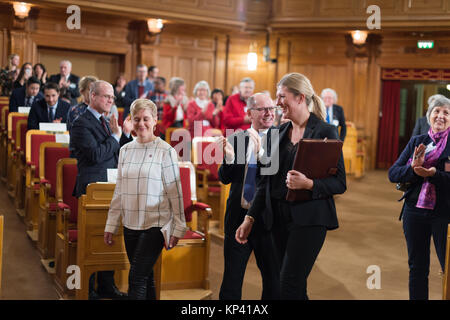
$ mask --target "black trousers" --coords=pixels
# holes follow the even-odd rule
[[[130,263],[129,280],[128,298],[132,300],[156,300],[156,293],[154,279],[153,268],[161,252],[164,245],[164,238],[159,228],[155,227],[145,230],[132,230],[124,227],[124,240],[128,258]]]
[[[405,204],[403,214],[403,224],[404,234],[406,239],[408,252],[409,276],[409,294],[411,300],[428,300],[428,281],[430,262],[430,254],[431,236],[433,239],[436,251],[442,270],[444,270],[445,266],[446,242],[448,225],[449,221],[437,217],[429,210],[424,214],[425,210],[418,210]]]
[[[272,230],[272,234],[279,262],[281,266],[280,279],[280,295],[282,300],[307,300],[307,279],[325,240],[327,230],[325,226],[300,226],[295,224],[292,220],[288,202],[282,201],[277,201],[272,199],[274,214],[274,218]]]
[[[256,262],[262,277],[262,300],[274,300],[279,299],[279,266],[276,258],[270,233],[269,231],[263,230],[262,226],[255,225],[248,238],[248,242],[243,245],[238,243],[235,239],[234,235],[225,234],[224,241],[224,273],[219,295],[219,300],[240,300],[242,295],[242,286],[247,264],[252,251],[254,252]]]

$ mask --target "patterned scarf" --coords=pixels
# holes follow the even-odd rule
[[[446,147],[450,128],[444,131],[436,133],[434,133],[430,127],[428,134],[437,147],[425,155],[425,159],[422,166],[428,169],[437,165],[440,156]],[[425,178],[419,196],[416,206],[418,208],[428,209],[433,210],[436,204],[436,192],[435,185],[429,182],[427,177]],[[408,162],[409,165],[412,161],[412,158]]]

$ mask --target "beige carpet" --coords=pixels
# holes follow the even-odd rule
[[[308,281],[309,299],[408,299],[408,272],[406,247],[401,224],[398,218],[401,204],[396,201],[401,195],[387,179],[386,171],[372,171],[359,181],[349,178],[347,192],[336,199],[340,228],[328,233],[325,244]],[[16,213],[3,184],[0,182],[0,214],[5,215],[5,223],[2,292],[1,299],[57,299],[52,278],[40,264],[39,256],[34,244],[27,237],[24,224]],[[217,299],[222,278],[223,266],[222,246],[212,241],[210,260],[210,279],[213,299]],[[259,299],[261,291],[261,279],[253,255],[248,266],[243,287],[243,299]],[[441,299],[442,281],[439,272],[439,266],[433,247],[431,258],[430,281],[430,299]],[[366,271],[369,265],[377,265],[381,270],[381,289],[368,290],[366,284],[369,275]]]

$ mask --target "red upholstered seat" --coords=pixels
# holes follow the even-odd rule
[[[211,207],[204,203],[198,202],[194,203],[192,200],[191,180],[191,169],[187,167],[180,167],[180,179],[182,188],[183,198],[184,209],[186,222],[192,221],[192,212],[196,210],[204,210]]]
[[[49,210],[52,211],[57,211],[58,207],[58,204],[56,203],[50,202],[49,205]]]
[[[63,201],[71,210],[69,218],[69,222],[73,223],[77,223],[78,207],[78,199],[73,196],[72,195],[75,184],[77,173],[77,165],[73,164],[65,164],[63,167]]]
[[[200,146],[197,148],[197,159],[199,159],[199,163],[197,165],[197,169],[203,170],[208,169],[210,173],[208,177],[208,181],[218,181],[219,177],[218,176],[218,164],[214,160],[216,156],[215,149],[207,146],[214,142],[208,141],[200,141],[196,143]],[[206,157],[211,157],[211,159],[207,159]],[[206,147],[209,149],[205,151]]]
[[[183,238],[184,239],[191,239],[189,240],[196,239],[203,239],[204,237],[200,233],[193,231],[190,230],[186,231],[186,232]]]
[[[220,193],[221,191],[221,187],[219,186],[209,186],[208,188],[208,192],[211,193]]]
[[[191,198],[191,194],[190,173],[190,169],[188,168],[180,167],[180,178],[182,187],[183,195],[183,200],[185,216],[186,222],[190,222],[192,219],[192,212],[193,210],[191,209],[193,202]]]
[[[46,147],[44,153],[45,164],[44,166],[45,170],[44,174],[46,179],[51,186],[50,191],[50,196],[53,197],[55,196],[56,184],[56,164],[58,160],[64,158],[69,158],[70,154],[68,147]]]
[[[68,230],[68,234],[69,242],[77,242],[78,232],[78,230],[74,229],[76,230]]]
[[[39,178],[39,157],[40,147],[41,143],[49,141],[50,142],[55,142],[55,135],[32,134],[30,139],[31,143],[31,158],[30,160],[31,164],[35,166],[35,178]]]
[[[9,105],[7,110],[6,108],[5,112],[4,110],[5,117],[6,118],[2,119],[2,123],[4,123],[4,129],[7,130],[8,126],[8,120],[7,122],[9,111]],[[3,115],[3,110],[2,113]]]
[[[16,148],[18,151],[25,151],[26,136],[27,128],[27,123],[22,123],[20,126],[20,146],[19,144],[18,146],[16,142]]]
[[[122,108],[118,108],[118,123],[121,127],[123,124],[124,118],[123,120],[124,113],[124,109]]]
[[[25,115],[16,115],[12,116],[12,121],[11,126],[12,124],[11,133],[11,138],[16,141],[17,141],[16,136],[16,125],[19,120],[23,119],[27,120],[29,118]]]

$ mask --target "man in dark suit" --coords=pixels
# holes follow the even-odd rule
[[[417,120],[414,128],[412,134],[412,136],[421,135],[428,133],[430,126],[425,115]]]
[[[241,131],[228,137],[228,141],[223,137],[219,143],[224,146],[225,161],[219,170],[219,178],[222,183],[227,184],[231,183],[230,192],[227,203],[225,219],[224,258],[225,264],[223,278],[219,296],[220,300],[241,300],[242,285],[246,267],[251,253],[253,251],[261,273],[263,286],[262,296],[263,300],[279,298],[279,268],[275,254],[273,250],[270,232],[265,230],[261,221],[257,221],[249,237],[249,241],[244,245],[240,245],[235,239],[236,230],[244,219],[252,201],[256,186],[256,152],[260,150],[261,140],[260,136],[264,134],[273,124],[275,113],[275,108],[271,99],[265,93],[257,93],[249,98],[247,113],[251,120],[252,127],[245,131]]]
[[[124,113],[123,118],[125,119],[129,113],[130,107],[133,101],[139,98],[146,98],[149,92],[153,91],[154,86],[151,81],[147,79],[148,73],[147,65],[141,64],[137,66],[137,75],[136,79],[132,80],[126,84],[125,90],[125,94],[123,97],[124,109]]]
[[[342,107],[336,104],[337,100],[337,94],[333,89],[327,88],[322,91],[321,96],[325,104],[327,113],[326,120],[328,123],[332,124],[338,128],[340,127],[340,133],[338,129],[338,131],[340,140],[344,141],[346,134],[346,126],[344,112]]]
[[[108,123],[104,115],[109,112],[114,101],[114,91],[112,86],[105,81],[100,80],[93,83],[90,90],[90,101],[89,105],[84,113],[77,117],[72,126],[70,138],[70,148],[77,161],[78,172],[76,184],[73,195],[78,198],[86,192],[86,188],[89,183],[107,181],[107,168],[117,168],[119,151],[120,147],[121,129],[115,117],[111,117],[111,124]],[[103,271],[97,273],[98,277],[98,288],[95,292],[95,278],[91,275],[89,287],[89,299],[108,298],[121,299],[126,296],[118,290],[114,283],[114,271]]]
[[[78,76],[71,74],[72,66],[71,62],[67,60],[60,61],[60,74],[52,75],[48,81],[58,84],[59,88],[64,90],[71,101],[70,105],[77,105],[77,99],[80,95],[78,85],[80,80]]]
[[[59,99],[59,90],[58,86],[54,83],[48,82],[44,87],[44,99],[34,102],[30,110],[28,117],[28,130],[35,129],[39,129],[39,123],[43,122],[66,123],[68,111],[70,107],[68,103],[63,101]]]
[[[17,112],[19,107],[23,106],[26,107],[32,107],[33,103],[43,99],[43,95],[40,91],[40,80],[35,77],[30,77],[26,83],[26,87],[19,88],[14,90],[11,95],[10,99],[9,108],[9,112]]]

